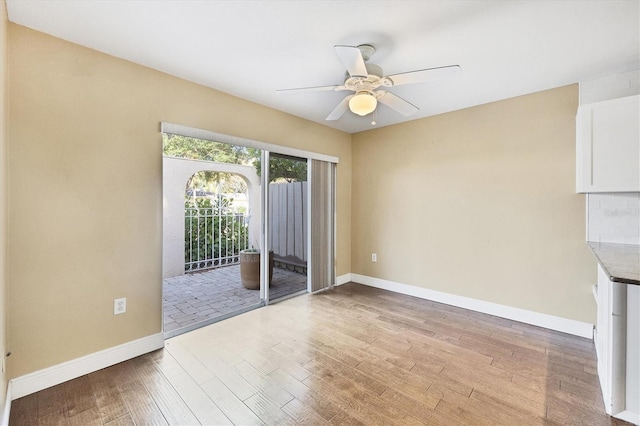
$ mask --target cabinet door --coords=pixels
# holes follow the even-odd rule
[[[626,363],[626,403],[625,410],[635,414],[635,423],[640,423],[640,286],[630,285],[627,288],[627,340]]]
[[[597,354],[597,367],[606,412],[611,415],[611,366],[610,362],[611,358],[611,312],[612,307],[611,292],[611,286],[608,277],[599,265],[598,267],[598,284],[597,329],[597,344],[596,348]]]
[[[635,192],[640,191],[640,95],[580,106],[577,118],[577,192]]]
[[[638,326],[636,322],[640,315],[635,313],[640,307],[640,294],[633,293],[632,298],[628,299],[628,288],[626,284],[611,282],[601,266],[598,266],[597,319],[597,340],[596,345],[598,374],[602,392],[605,411],[610,415],[617,416],[622,415],[626,421],[633,417],[624,417],[629,412],[636,416],[639,403],[635,401],[640,391],[637,376],[639,371],[638,362],[638,347],[637,340]],[[632,315],[628,318],[627,311],[632,311]],[[629,346],[628,341],[633,342]]]

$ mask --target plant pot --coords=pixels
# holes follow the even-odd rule
[[[260,289],[260,260],[261,252],[242,250],[240,253],[240,270],[242,285],[248,289]],[[269,285],[273,275],[273,251],[269,251]]]

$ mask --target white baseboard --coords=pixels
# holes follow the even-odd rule
[[[636,425],[640,425],[640,413],[635,413],[631,411],[624,411],[615,415],[614,417],[620,419],[624,420],[628,422]]]
[[[162,332],[136,340],[91,354],[44,369],[15,378],[10,381],[12,400],[31,394],[50,387],[110,366],[164,347],[164,337]]]
[[[351,273],[349,273],[336,277],[336,284],[334,285],[339,286],[345,284],[351,281]]]
[[[593,328],[592,324],[508,306],[451,294],[419,287],[351,273],[351,280],[356,283],[417,297],[496,316],[553,330],[591,339],[593,338]]]
[[[6,396],[5,403],[3,407],[2,412],[0,412],[0,426],[8,426],[10,417],[11,403],[12,399],[11,394],[12,396],[12,385],[10,381],[7,385]]]

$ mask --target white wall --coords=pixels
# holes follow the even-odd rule
[[[580,105],[603,101],[640,94],[640,69],[613,75],[591,80],[583,81],[579,83],[579,101]]]
[[[250,166],[166,157],[163,157],[163,279],[184,274],[184,264],[185,254],[184,245],[185,229],[184,200],[186,184],[189,178],[199,171],[213,171],[238,174],[247,182],[249,206],[247,213],[250,217],[249,234],[249,241],[258,240],[260,228],[260,207],[261,203],[260,190],[260,179],[257,174],[254,167]]]

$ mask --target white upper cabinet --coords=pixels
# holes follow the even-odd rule
[[[577,168],[577,192],[585,193],[606,192],[640,192],[640,95],[635,95],[606,101],[583,105],[578,108],[576,133],[577,139]]]

